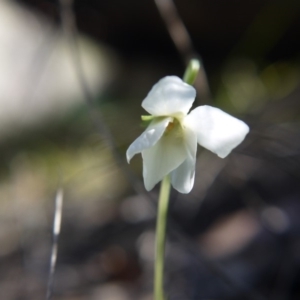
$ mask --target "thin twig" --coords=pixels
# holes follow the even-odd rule
[[[200,56],[196,52],[193,46],[191,38],[182,20],[179,15],[177,10],[172,0],[155,0],[155,3],[163,20],[164,20],[166,27],[177,49],[184,61],[186,65],[189,63],[190,59]]]
[[[176,7],[173,2],[173,0],[154,0],[158,10],[165,24],[169,34],[172,40],[184,63],[186,67],[191,59],[195,58],[199,60],[201,67],[195,83],[195,86],[201,99],[201,103],[209,102],[211,97],[210,89],[208,83],[206,74],[200,54],[196,51],[193,45],[192,40],[178,12]]]
[[[63,199],[63,190],[59,189],[57,192],[55,200],[55,210],[53,224],[53,233],[52,231],[53,236],[52,247],[51,251],[50,264],[48,280],[46,298],[46,300],[50,300],[52,295],[53,290],[53,286],[54,276],[57,258],[58,248],[58,239],[60,234],[61,224],[62,215]]]
[[[147,197],[151,197],[146,193],[144,188],[137,176],[132,171],[128,166],[125,160],[125,156],[122,158],[117,148],[114,137],[106,124],[100,111],[96,107],[93,96],[88,85],[84,72],[77,40],[77,30],[75,22],[75,18],[72,6],[73,4],[73,0],[59,0],[60,6],[60,12],[63,31],[68,42],[77,78],[85,100],[88,106],[90,115],[93,123],[98,132],[110,150],[116,162],[126,177],[130,182],[137,194],[142,194]]]

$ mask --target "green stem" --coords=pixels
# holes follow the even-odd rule
[[[189,84],[189,85],[193,85],[194,84],[196,79],[199,72],[200,67],[200,63],[199,60],[195,59],[191,59],[189,63],[183,77],[183,81]]]
[[[155,261],[154,284],[154,300],[165,300],[163,285],[164,283],[164,258],[165,254],[166,226],[168,207],[170,191],[171,186],[169,174],[163,180],[161,184],[159,197],[158,208],[158,213],[156,227],[156,254]]]
[[[168,206],[171,186],[170,177],[168,174],[164,178],[161,184],[159,197],[158,204],[158,211],[156,227],[156,239],[155,260],[154,283],[154,300],[166,300],[163,287],[164,283],[164,263],[165,251],[166,229]],[[183,79],[187,84],[193,85],[199,72],[200,64],[198,60],[194,59],[190,61],[190,62],[185,72]],[[144,120],[148,120],[150,116],[143,116],[142,119]]]

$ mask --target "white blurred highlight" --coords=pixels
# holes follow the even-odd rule
[[[73,107],[82,103],[82,95],[75,71],[74,65],[70,55],[70,50],[63,37],[62,31],[53,26],[46,20],[11,1],[0,1],[0,139],[12,133],[21,128],[30,128],[38,125],[45,121],[52,121],[63,117]],[[98,94],[111,78],[116,67],[112,65],[113,61],[112,55],[86,38],[79,36],[78,40],[80,53],[85,76],[93,94]]]

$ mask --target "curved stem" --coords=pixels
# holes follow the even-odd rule
[[[164,283],[164,266],[165,248],[166,226],[168,207],[171,184],[169,175],[168,174],[163,180],[161,184],[159,198],[158,207],[158,211],[156,227],[156,249],[154,280],[154,300],[165,300],[163,285]]]

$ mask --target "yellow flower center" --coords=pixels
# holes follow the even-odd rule
[[[169,122],[168,126],[166,128],[165,132],[170,132],[175,126],[175,122]]]
[[[164,133],[164,137],[168,137],[174,139],[182,139],[183,135],[183,132],[181,124],[179,120],[175,118],[174,117],[173,121],[169,122],[166,128]]]

